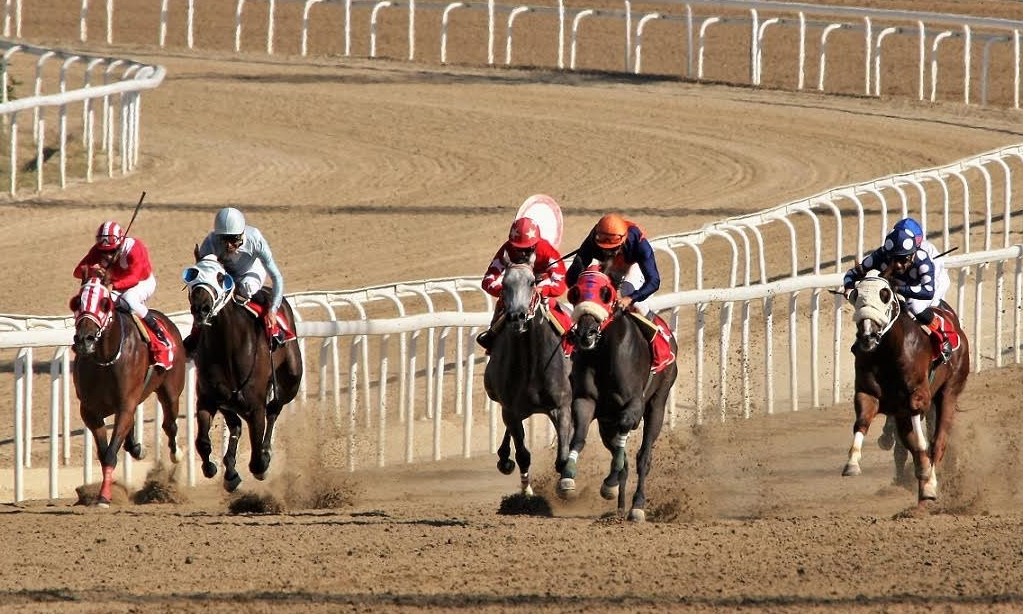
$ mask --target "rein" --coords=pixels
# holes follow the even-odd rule
[[[121,334],[120,337],[117,350],[112,358],[106,361],[100,361],[95,356],[95,352],[90,356],[91,360],[98,366],[104,367],[113,365],[118,361],[122,354],[125,341],[127,335],[125,323],[126,317],[122,314],[117,314],[115,307],[112,317],[118,321]],[[102,336],[103,331],[108,327],[100,328],[97,334],[97,343]]]

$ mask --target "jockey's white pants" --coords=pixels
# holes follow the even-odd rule
[[[141,281],[136,285],[119,293],[118,301],[125,304],[140,318],[145,318],[148,313],[147,300],[155,293],[156,287],[156,283],[155,276],[151,274],[149,277]]]
[[[237,275],[231,274],[236,284],[236,293],[243,298],[250,299],[262,288],[266,281],[268,274],[262,262],[256,259],[249,270]]]
[[[624,277],[620,286],[619,291],[622,296],[629,296],[644,284],[645,278],[642,273],[639,264],[635,263],[630,266]],[[641,314],[646,314],[650,311],[645,302],[634,302],[633,307]]]
[[[908,310],[912,315],[916,316],[926,309],[930,307],[939,305],[944,298],[950,286],[950,279],[947,271],[943,265],[935,261],[935,269],[934,273],[935,287],[934,297],[930,300],[918,299],[907,299],[906,304]]]

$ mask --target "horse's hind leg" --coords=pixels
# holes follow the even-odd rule
[[[170,458],[173,463],[178,463],[184,458],[177,440],[178,430],[177,419],[179,410],[178,401],[178,396],[168,389],[165,385],[157,390],[157,394],[162,410],[162,428],[167,438]]]
[[[265,447],[265,439],[271,432],[267,429],[268,417],[265,408],[249,413],[247,421],[250,439],[250,458],[248,467],[250,472],[256,479],[261,481],[265,479],[269,468],[269,456]]]
[[[945,390],[934,396],[933,429],[932,461],[930,475],[920,483],[920,500],[937,499],[937,473],[943,462],[948,443],[958,399],[958,391]]]
[[[521,489],[522,494],[526,496],[533,496],[533,490],[531,486],[529,473],[531,465],[531,455],[525,443],[525,435],[522,421],[513,417],[509,420],[506,416],[507,431],[510,432],[515,449],[515,459],[520,471]]]
[[[214,412],[205,406],[201,397],[197,405],[196,415],[197,425],[197,433],[195,443],[197,451],[201,459],[201,468],[204,476],[208,479],[215,477],[217,470],[216,464],[211,461],[212,449],[212,445],[209,433]]]
[[[224,411],[223,416],[229,432],[228,445],[223,458],[225,471],[224,480],[224,489],[228,492],[234,492],[238,487],[242,480],[236,469],[236,465],[237,449],[242,427],[242,422],[238,415],[229,411]]]
[[[664,394],[658,393],[647,404],[648,410],[644,420],[642,442],[636,458],[637,484],[628,518],[633,521],[640,522],[645,521],[645,508],[646,504],[645,491],[645,482],[652,464],[652,456],[654,444],[657,439],[662,428],[665,410],[664,409],[667,398],[667,389]]]

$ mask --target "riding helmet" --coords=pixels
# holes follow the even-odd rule
[[[904,218],[895,224],[892,231],[886,236],[883,247],[886,252],[893,256],[906,256],[915,253],[924,239],[924,233],[919,223],[912,218]]]
[[[124,240],[124,234],[122,229],[118,223],[113,221],[107,221],[100,225],[96,233],[96,248],[102,251],[112,251],[118,248]]]
[[[215,218],[214,229],[214,233],[218,235],[239,235],[243,233],[245,229],[246,223],[244,216],[238,209],[227,207],[219,210]]]
[[[605,249],[612,249],[621,246],[625,241],[629,228],[628,222],[620,215],[615,213],[603,215],[594,228],[594,238],[598,247]]]
[[[536,245],[540,238],[539,228],[531,218],[525,217],[514,220],[509,232],[509,241],[512,246],[516,248],[523,249],[532,247]]]

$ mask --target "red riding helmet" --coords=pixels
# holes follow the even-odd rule
[[[509,241],[511,245],[516,248],[523,249],[533,247],[539,242],[540,236],[539,229],[536,224],[531,218],[523,217],[514,221],[509,232]]]
[[[603,216],[594,227],[594,238],[598,247],[606,249],[612,249],[621,246],[625,241],[629,228],[629,223],[619,214],[612,213]]]
[[[100,225],[96,233],[96,247],[101,251],[112,251],[116,249],[120,246],[124,239],[123,231],[119,224],[113,221],[107,221]]]

